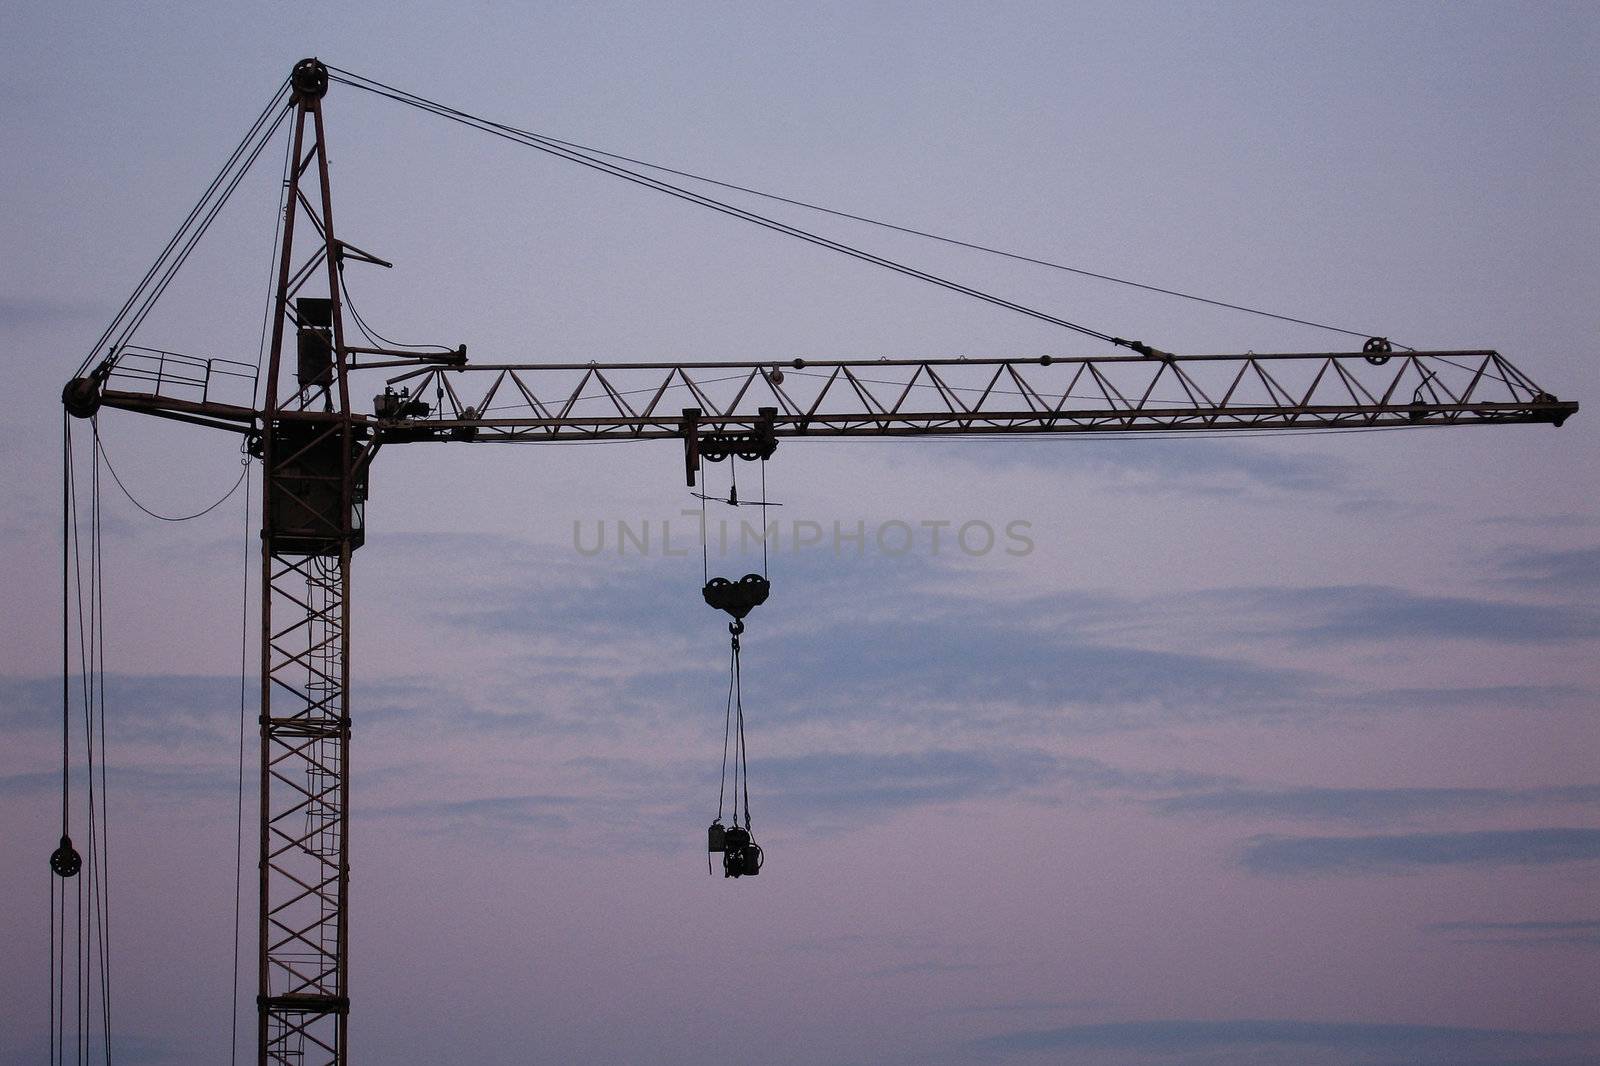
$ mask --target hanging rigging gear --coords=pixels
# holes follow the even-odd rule
[[[750,573],[736,582],[720,577],[710,579],[702,589],[704,601],[713,608],[725,611],[737,621],[742,619],[755,607],[765,602],[770,592],[770,582],[763,575]]]
[[[52,872],[62,878],[71,878],[80,871],[82,863],[81,857],[74,847],[70,837],[63,835],[57,848],[50,855],[49,862]]]
[[[768,599],[770,588],[765,517],[767,502],[765,467],[776,441],[769,440],[751,449],[706,447],[706,437],[694,457],[696,466],[701,458],[717,461],[730,458],[730,488],[726,500],[704,493],[692,493],[701,500],[701,521],[704,585],[701,593],[707,604],[730,615],[730,678],[726,705],[722,768],[717,816],[707,829],[708,873],[712,873],[710,854],[722,853],[724,877],[757,876],[764,863],[764,852],[752,837],[749,803],[747,750],[745,739],[740,655],[745,616]],[[736,473],[738,460],[761,462],[761,500],[746,503],[762,507],[762,573],[749,573],[737,581],[722,577],[710,578],[704,507],[709,499],[739,507]],[[728,769],[730,741],[733,753],[732,812],[730,823],[723,825],[725,799],[729,791]],[[743,824],[739,821],[742,784]]]
[[[717,816],[708,828],[708,874],[711,870],[709,854],[720,852],[723,856],[724,877],[758,876],[764,861],[763,849],[753,841],[749,803],[747,749],[745,736],[740,663],[740,637],[745,628],[743,621],[737,618],[728,626],[731,637],[730,680],[725,721],[722,777],[719,786],[719,804]],[[728,756],[730,739],[733,747],[734,762],[731,823],[723,826],[724,798],[728,791]],[[740,825],[740,788],[743,784],[743,826]]]

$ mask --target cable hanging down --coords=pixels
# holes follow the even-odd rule
[[[762,573],[749,573],[736,582],[721,577],[707,578],[701,594],[707,604],[730,615],[730,651],[721,774],[717,816],[708,828],[708,872],[712,872],[709,855],[721,852],[725,877],[758,876],[764,863],[764,851],[753,839],[749,795],[747,746],[742,694],[741,639],[749,612],[766,601],[770,592],[767,544],[766,453],[729,451],[721,454],[713,447],[698,450],[702,458],[731,459],[728,498],[718,501],[736,508],[740,506],[735,473],[738,461],[760,459],[762,495],[760,501],[742,501],[745,505],[756,503],[761,507]],[[710,494],[694,493],[701,500],[701,528],[703,572],[709,573],[705,506]],[[728,825],[723,820],[729,795],[732,808]],[[729,769],[732,762],[731,785]]]
[[[111,1060],[110,936],[105,639],[106,614],[100,467],[103,457],[91,448],[86,504],[79,496],[85,485],[77,475],[70,416],[64,418],[62,441],[62,612],[61,616],[62,724],[62,820],[59,844],[49,856],[50,878],[50,1062],[65,1066],[70,1028],[76,1040],[73,1061],[86,1064],[100,1052],[108,1064]],[[73,708],[82,703],[82,792],[75,795],[72,785]],[[83,818],[85,850],[79,853],[70,834],[74,817]],[[66,1003],[72,998],[71,1023]],[[68,911],[73,911],[70,933]]]
[[[708,829],[708,873],[711,853],[723,853],[724,877],[758,876],[764,863],[764,851],[753,839],[748,784],[748,758],[742,700],[741,651],[740,637],[745,628],[743,621],[736,618],[728,627],[731,635],[730,676],[726,709],[721,781],[717,816]],[[727,826],[723,824],[725,794],[732,794],[732,816]],[[732,748],[732,788],[728,788],[730,743]],[[743,814],[742,825],[740,819],[741,797]]]

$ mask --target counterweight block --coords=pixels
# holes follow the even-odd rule
[[[357,454],[343,455],[344,432],[337,421],[281,420],[274,425],[270,468],[267,473],[268,512],[266,526],[272,552],[285,555],[338,556],[346,536],[346,519],[343,513],[344,478],[350,476],[349,548],[353,551],[364,543],[364,508],[367,492],[366,468]],[[353,441],[350,446],[353,454],[357,447]]]

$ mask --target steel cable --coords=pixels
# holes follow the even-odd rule
[[[1115,345],[1134,347],[1138,344],[1107,333],[1076,323],[821,235],[651,177],[564,146],[532,132],[482,118],[350,72],[330,67],[339,74],[333,80],[496,136],[751,223],[860,260]]]
[[[617,164],[624,163],[776,202],[945,244],[1224,309],[1356,337],[1373,337],[1372,331],[1359,331],[1111,275],[849,212],[554,137],[485,119],[350,71],[329,66],[333,80],[550,153],[796,237],[1049,322],[1121,346],[1138,348],[1137,342],[1129,342],[912,268],[793,226],[643,175]]]
[[[243,155],[249,157],[242,170],[247,171],[264,144],[272,136],[270,131],[253,152],[248,149],[282,98],[289,82],[286,77],[274,91],[268,102],[151,266],[93,346],[78,369],[77,377],[84,374],[136,305],[149,286],[200,215],[206,210],[206,205],[224,184]],[[272,123],[272,132],[288,111],[288,105],[284,104],[277,120]],[[238,180],[237,175],[221,198],[226,202]],[[145,302],[147,306],[155,298],[151,296]],[[209,219],[201,228],[201,233],[209,224]],[[111,352],[120,346],[113,344]],[[215,208],[210,215],[215,217]]]

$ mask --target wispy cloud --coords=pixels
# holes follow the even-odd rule
[[[1390,822],[1420,815],[1469,813],[1560,804],[1600,806],[1600,785],[1518,789],[1471,788],[1320,788],[1257,789],[1235,788],[1159,798],[1149,804],[1159,814],[1194,814],[1366,822]]]
[[[1507,922],[1458,921],[1433,923],[1426,927],[1430,930],[1442,932],[1527,932],[1584,931],[1600,932],[1600,920],[1555,921],[1532,920]]]
[[[775,806],[823,812],[872,811],[961,801],[981,796],[1005,795],[1041,784],[1058,768],[1055,759],[1041,752],[984,753],[965,751],[935,751],[886,755],[831,752],[761,761],[762,782]]]
[[[870,971],[868,976],[877,977],[961,974],[994,967],[987,964],[954,962],[929,959],[886,967]]]
[[[958,566],[950,560],[785,558],[774,579],[775,599],[753,616],[745,648],[768,724],[785,727],[871,715],[875,722],[948,734],[950,730],[1092,732],[1192,723],[1484,707],[1566,706],[1586,694],[1571,685],[1371,688],[1251,654],[1263,636],[1297,645],[1465,640],[1483,643],[1548,644],[1600,636],[1600,611],[1586,605],[1529,604],[1489,598],[1421,596],[1390,585],[1220,589],[1160,603],[1118,593],[996,597],[950,581]],[[519,575],[497,576],[438,619],[480,637],[515,639],[528,683],[580,684],[623,714],[641,713],[665,700],[697,700],[707,672],[716,670],[719,625],[677,568],[667,572],[650,560],[627,560],[603,567],[531,567]],[[1217,639],[1199,649],[1169,650],[1170,627],[1191,627],[1192,617],[1204,616]],[[548,575],[558,571],[571,579],[551,586]],[[722,564],[731,574],[743,566],[738,560]]]
[[[1419,711],[1449,711],[1483,709],[1498,709],[1508,711],[1530,711],[1559,708],[1566,709],[1594,698],[1592,691],[1576,685],[1554,684],[1548,685],[1457,686],[1379,688],[1356,693],[1340,694],[1338,700],[1345,709],[1376,712]]]
[[[1196,439],[1127,439],[1054,441],[1035,447],[1019,447],[1016,439],[1001,447],[986,447],[965,442],[947,442],[940,447],[947,459],[994,466],[1047,466],[1053,473],[1076,468],[1110,476],[1114,489],[1144,494],[1175,493],[1196,496],[1240,496],[1263,492],[1316,493],[1326,497],[1353,493],[1348,462],[1332,456],[1287,454],[1265,447]]]
[[[509,829],[544,829],[558,831],[569,829],[577,822],[586,800],[578,796],[521,794],[492,796],[461,800],[441,800],[367,805],[362,815],[377,818],[399,818],[416,825],[432,825],[435,829],[457,831],[468,829],[496,833]]]
[[[104,676],[104,691],[108,707],[128,708],[128,714],[108,715],[107,729],[122,730],[129,736],[156,741],[194,735],[196,730],[236,728],[240,712],[240,683],[236,676],[136,675],[113,673]],[[0,676],[0,726],[9,729],[60,729],[62,695],[60,678]],[[68,691],[73,701],[82,700],[80,683],[74,679]],[[256,683],[252,678],[246,691],[246,702],[256,697]]]
[[[1532,948],[1561,947],[1600,948],[1600,920],[1587,919],[1567,921],[1537,920],[1515,921],[1458,921],[1434,923],[1424,927],[1427,932],[1446,935],[1452,943]]]
[[[89,318],[99,313],[99,309],[87,304],[51,299],[0,295],[0,329],[19,329],[45,327]]]
[[[1507,549],[1498,562],[1505,582],[1520,588],[1530,588],[1557,593],[1579,594],[1600,589],[1600,546],[1570,549],[1540,549],[1523,547]]]
[[[947,569],[932,562],[901,559],[833,565],[832,560],[787,560],[774,585],[784,599],[752,616],[744,653],[769,723],[787,725],[871,714],[875,721],[942,731],[966,723],[992,729],[1009,717],[1025,716],[1037,724],[1047,711],[1050,729],[1100,730],[1150,724],[1287,714],[1308,708],[1323,680],[1305,671],[1231,657],[1136,646],[1100,631],[1125,613],[1126,602],[1106,594],[999,603],[947,591]],[[571,669],[562,656],[614,656],[610,704],[640,707],[661,699],[685,697],[726,654],[719,622],[699,600],[698,588],[648,568],[627,567],[600,583],[582,578],[553,588],[511,587],[519,582],[501,582],[439,620],[477,635],[543,643],[521,652],[525,664],[543,671]],[[685,634],[705,633],[704,649],[690,650]],[[827,699],[818,700],[818,678],[826,678]]]
[[[1095,999],[1075,999],[1071,1000],[1020,1000],[978,1005],[945,1007],[933,1012],[937,1014],[964,1015],[1040,1013],[1089,1010],[1100,1010],[1112,1005],[1110,1001]]]
[[[1285,636],[1303,642],[1393,641],[1402,639],[1467,640],[1509,644],[1540,644],[1600,637],[1600,610],[1585,606],[1534,604],[1476,597],[1419,595],[1393,586],[1361,585],[1282,589],[1224,590],[1218,598],[1246,618],[1271,618],[1260,631]]]
[[[1265,874],[1336,874],[1395,873],[1450,866],[1483,867],[1524,866],[1594,861],[1600,858],[1600,829],[1554,828],[1353,836],[1260,836],[1247,843],[1240,858],[1241,865],[1251,872]]]
[[[209,767],[199,766],[164,767],[114,763],[106,767],[106,784],[113,794],[134,793],[173,799],[225,796],[234,793],[238,786],[237,770],[218,766]],[[35,771],[0,776],[0,796],[22,797],[59,791],[61,783],[60,771]]]
[[[974,1042],[975,1049],[985,1052],[1047,1054],[1082,1053],[1081,1061],[1093,1061],[1096,1053],[1124,1050],[1168,1055],[1226,1048],[1247,1051],[1270,1048],[1295,1056],[1287,1049],[1330,1049],[1366,1055],[1425,1056],[1428,1061],[1480,1062],[1486,1054],[1502,1055],[1508,1052],[1525,1055],[1580,1047],[1593,1041],[1581,1034],[1445,1026],[1284,1020],[1151,1020],[1074,1025],[999,1034]]]
[[[1550,514],[1517,514],[1488,516],[1478,520],[1485,525],[1528,527],[1548,529],[1567,528],[1585,528],[1600,524],[1600,517],[1592,515],[1568,512]]]
[[[1075,795],[1092,800],[1140,795],[1187,786],[1215,788],[1229,779],[1174,770],[1127,770],[1090,758],[1060,756],[1033,748],[936,749],[879,753],[816,751],[760,757],[752,762],[752,801],[764,824],[781,823],[787,832],[833,832],[843,820],[883,818],[905,811],[1010,799],[1056,803],[1067,785]],[[603,825],[613,846],[636,848],[675,846],[704,821],[704,801],[717,796],[716,762],[584,756],[566,759],[550,771],[566,782],[566,791],[526,792],[505,789],[474,795],[471,783],[459,786],[470,794],[461,799],[416,799],[393,789],[362,807],[366,815],[401,820],[427,831],[475,832],[498,836],[526,831],[530,836],[565,832],[581,825]]]

